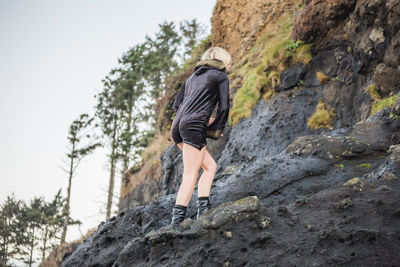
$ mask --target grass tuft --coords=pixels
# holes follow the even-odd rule
[[[323,73],[321,72],[316,72],[316,77],[319,81],[322,84],[330,80],[331,80],[331,78]]]
[[[331,108],[321,100],[320,99],[317,105],[315,113],[309,118],[307,123],[310,129],[315,130],[321,128],[327,128],[332,129],[332,125],[333,121],[336,117],[336,115],[334,112],[333,108]]]

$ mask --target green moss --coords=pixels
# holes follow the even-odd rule
[[[315,113],[308,119],[307,123],[310,129],[317,130],[315,129],[324,128],[332,128],[332,123],[336,116],[333,109],[329,107],[324,103],[320,100],[319,101],[317,105]]]
[[[296,42],[292,41],[287,44],[287,50],[291,50],[295,49],[300,46],[304,44],[304,42],[300,40],[299,40],[295,41]]]
[[[295,53],[292,54],[294,63],[295,62],[300,62],[307,63],[311,61],[312,57],[310,51],[312,44],[310,43],[308,44],[304,44],[297,48],[296,49]]]
[[[395,95],[379,100],[375,100],[373,104],[372,103],[371,114],[372,115],[387,107],[391,107],[396,101],[398,96],[396,93]]]
[[[338,76],[336,76],[336,77],[332,79],[335,81],[337,81],[341,83],[344,83],[346,81],[344,79]]]
[[[230,118],[235,118],[245,116],[243,117],[248,117],[251,115],[251,111],[252,107],[256,104],[260,96],[260,92],[258,88],[263,81],[263,76],[259,75],[255,72],[252,72],[247,78],[244,83],[243,87],[235,94],[234,101],[235,105],[230,114]],[[232,123],[235,124],[238,122],[233,120]]]
[[[363,163],[359,165],[359,167],[366,168],[370,168],[371,166],[371,164],[369,163]]]
[[[279,19],[276,24],[274,29],[258,38],[254,46],[238,63],[234,65],[232,75],[243,77],[243,86],[239,88],[233,98],[233,104],[228,121],[231,125],[235,125],[243,118],[249,117],[253,108],[262,96],[266,100],[275,95],[274,87],[280,84],[280,74],[289,66],[299,62],[308,63],[311,59],[310,49],[313,44],[305,44],[299,40],[291,40],[290,36],[293,25],[293,14],[287,14]]]
[[[382,98],[378,91],[377,92],[377,87],[376,83],[374,83],[365,88],[365,91],[369,94],[372,99],[377,100],[381,100]]]
[[[392,114],[391,112],[389,117],[393,119],[398,120],[400,117],[400,116],[393,113]]]

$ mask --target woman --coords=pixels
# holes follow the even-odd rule
[[[225,127],[229,112],[229,82],[227,74],[232,64],[232,59],[230,54],[225,50],[219,47],[211,47],[202,55],[201,59],[196,65],[194,69],[194,73],[188,78],[182,86],[174,102],[173,107],[176,113],[171,129],[171,135],[176,145],[182,150],[184,168],[182,181],[178,191],[174,208],[172,210],[172,217],[171,224],[175,226],[179,225],[185,218],[188,204],[191,198],[197,180],[200,167],[204,170],[198,185],[197,214],[197,220],[202,213],[210,208],[210,204],[209,195],[212,182],[218,165],[206,149],[206,136],[215,140],[218,139]],[[218,103],[216,118],[210,118],[217,103]]]

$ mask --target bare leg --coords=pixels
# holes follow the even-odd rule
[[[202,164],[203,172],[199,180],[198,185],[198,197],[208,197],[210,193],[210,191],[217,167],[217,165],[215,161],[206,149]]]
[[[179,143],[177,145],[182,151],[183,149],[183,142]]]
[[[209,196],[210,191],[213,180],[217,169],[217,165],[215,161],[210,154],[207,149],[206,149],[204,157],[202,164],[203,172],[199,180],[198,185],[198,197],[207,196]],[[182,150],[183,150],[183,143],[177,143],[178,147]]]
[[[198,176],[199,171],[203,161],[206,149],[205,146],[200,150],[188,144],[184,143],[182,148],[183,154],[183,160],[184,168],[182,181],[177,194],[176,200],[176,204],[187,206],[193,193],[194,189]]]

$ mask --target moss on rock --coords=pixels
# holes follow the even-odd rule
[[[396,102],[398,95],[396,94],[385,98],[384,98],[380,100],[375,100],[373,104],[372,103],[371,114],[372,115],[387,107],[390,107]]]
[[[280,80],[280,74],[289,66],[301,62],[307,64],[311,59],[310,49],[313,44],[305,44],[299,40],[295,42],[290,37],[293,25],[293,14],[287,14],[280,19],[276,24],[274,29],[259,38],[256,43],[246,56],[241,59],[233,68],[232,75],[243,77],[243,86],[237,90],[233,98],[233,103],[228,122],[232,126],[239,122],[243,118],[249,118],[253,108],[262,96],[264,100],[267,100],[275,95],[274,87],[279,86]]]
[[[372,99],[377,100],[381,100],[382,98],[378,91],[377,92],[377,87],[376,83],[374,83],[365,88],[365,91],[369,94]]]

